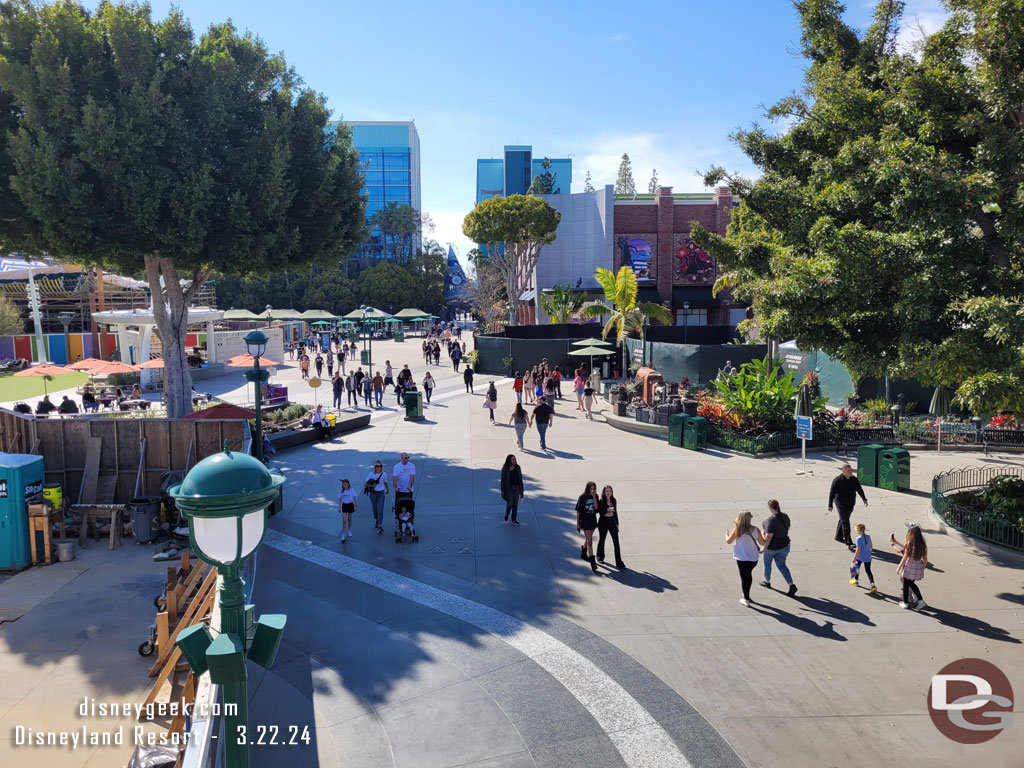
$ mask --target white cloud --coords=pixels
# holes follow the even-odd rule
[[[625,39],[625,33],[618,33],[610,36],[606,39],[611,42],[617,42],[621,41]]]
[[[910,0],[907,4],[902,18],[896,41],[898,50],[904,53],[914,53],[926,37],[935,33],[941,28],[950,15],[948,11],[939,0]]]

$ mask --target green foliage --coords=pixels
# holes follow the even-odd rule
[[[302,418],[309,410],[309,406],[295,403],[292,403],[282,408],[267,411],[263,417],[264,421],[273,424],[278,424],[293,421]]]
[[[543,171],[533,178],[529,188],[527,194],[532,195],[542,195],[561,194],[560,188],[557,184],[557,173],[551,173],[552,163],[549,158],[543,157],[542,164]]]
[[[657,175],[657,170],[653,168],[652,172],[652,176],[649,182],[648,189],[649,194],[658,194],[660,189],[659,183]]]
[[[375,212],[371,218],[370,225],[379,227],[382,231],[382,241],[387,243],[386,251],[400,263],[407,263],[412,256],[412,244],[414,236],[421,231],[421,222],[420,213],[414,208],[408,205],[390,202],[383,208]]]
[[[625,152],[622,156],[614,189],[614,194],[635,194],[636,190],[631,168],[630,158]]]
[[[397,264],[389,262],[382,262],[360,274],[358,281],[360,294],[369,306],[376,307],[388,312],[397,312],[406,307],[414,306],[420,295],[420,286],[408,270]]]
[[[756,360],[743,364],[737,373],[731,374],[720,373],[715,383],[717,393],[715,397],[727,411],[737,414],[744,421],[767,427],[777,427],[788,426],[792,421],[793,402],[799,388],[794,382],[794,371],[782,373],[782,367],[767,357],[763,360]]]
[[[8,299],[4,296],[0,296],[0,336],[8,336],[19,335],[25,332],[25,323],[20,314],[16,306]]]
[[[542,309],[549,316],[551,324],[562,324],[569,323],[571,319],[582,307],[584,303],[584,294],[573,290],[567,282],[564,286],[555,284],[550,293],[545,292],[541,294],[540,301]]]
[[[517,308],[519,301],[521,276],[533,274],[542,246],[554,242],[561,214],[542,199],[531,195],[511,195],[506,197],[496,197],[479,202],[463,221],[463,233],[473,241],[487,246],[488,261],[499,270],[504,279],[508,305],[509,326],[517,324]]]
[[[466,365],[475,369],[479,361],[479,351],[475,349],[470,350],[466,353],[464,361]]]
[[[506,369],[510,369],[513,367],[515,360],[513,356],[506,356],[502,358],[503,365]]]
[[[890,407],[884,398],[871,398],[864,401],[861,411],[862,410],[872,422],[878,422],[883,416],[888,416]]]
[[[1021,524],[1020,518],[1024,517],[1024,478],[1010,475],[1002,475],[991,479],[981,494],[982,500],[994,511],[998,511],[1004,514],[1009,520]]]
[[[591,179],[590,171],[588,170],[585,176],[584,187],[584,191],[589,193],[595,191]]]
[[[756,183],[712,168],[704,181],[715,185],[725,178],[742,200],[723,239],[694,226],[694,238],[714,256],[723,272],[715,289],[732,286],[737,297],[751,300],[762,337],[797,340],[801,348],[818,348],[842,360],[855,375],[914,377],[929,385],[960,385],[957,400],[981,414],[1024,406],[1024,317],[1018,311],[1024,296],[1024,143],[1020,139],[1024,116],[1024,15],[1017,0],[948,0],[951,17],[941,30],[924,41],[917,58],[898,52],[894,43],[904,3],[887,0],[878,3],[873,24],[861,37],[842,20],[843,5],[833,0],[798,2],[802,26],[801,49],[809,64],[802,92],[779,101],[767,112],[770,119],[787,119],[788,129],[775,135],[756,125],[735,135],[735,141],[761,172]]]

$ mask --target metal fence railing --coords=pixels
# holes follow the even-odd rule
[[[1024,478],[1024,467],[1002,467],[964,468],[941,473],[933,478],[931,498],[932,510],[950,526],[970,536],[1019,551],[1024,551],[1024,525],[1016,524],[998,512],[957,503],[949,495],[959,492],[982,489],[998,476],[1014,476]]]
[[[711,444],[754,455],[800,448],[801,442],[794,432],[776,432],[753,436],[722,429],[713,423],[709,423],[708,440]],[[836,444],[836,434],[829,430],[815,432],[814,440],[808,441],[808,446],[818,447]]]
[[[942,446],[968,445],[980,445],[982,441],[982,433],[973,424],[960,422],[938,423],[917,419],[905,419],[900,421],[894,429],[895,435],[904,443],[925,444],[930,445],[938,443],[938,434],[941,426]]]

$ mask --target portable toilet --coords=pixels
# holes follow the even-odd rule
[[[0,569],[19,569],[29,566],[30,560],[27,502],[39,502],[42,498],[44,483],[44,465],[42,456],[33,455],[0,453]]]

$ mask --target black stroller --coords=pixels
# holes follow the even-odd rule
[[[415,502],[412,496],[398,493],[396,496],[394,505],[395,525],[395,543],[401,543],[406,536],[410,536],[412,542],[419,542],[415,527]]]

